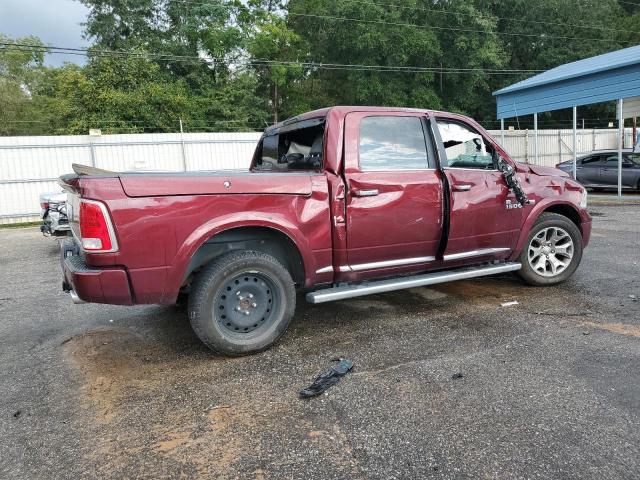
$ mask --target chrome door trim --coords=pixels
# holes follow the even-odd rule
[[[502,247],[500,248],[491,248],[475,250],[446,255],[443,257],[445,261],[450,261],[468,258],[489,255],[503,252],[511,250],[510,248],[506,247]]]
[[[316,274],[321,274],[326,273],[333,272],[333,267],[331,264],[330,266],[324,267],[317,270],[316,269]]]
[[[359,271],[393,267],[416,264],[426,263],[435,261],[435,257],[431,256],[426,256],[424,257],[419,257],[399,259],[353,265],[349,266],[351,271]],[[343,271],[344,266],[339,269]]]

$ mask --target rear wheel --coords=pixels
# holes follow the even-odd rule
[[[582,237],[580,231],[572,221],[561,215],[550,213],[543,213],[536,222],[531,230],[524,248],[519,257],[522,267],[518,273],[527,283],[538,286],[543,286],[557,284],[569,278],[576,270],[581,260],[582,252]]]
[[[289,273],[274,257],[260,252],[250,251],[241,251],[228,254],[215,260],[199,273],[194,283],[188,306],[190,322],[197,336],[210,348],[219,353],[229,355],[243,355],[259,352],[271,346],[284,334],[294,313],[296,297],[294,283]]]

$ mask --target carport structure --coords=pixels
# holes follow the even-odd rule
[[[515,84],[494,92],[497,103],[497,118],[501,120],[502,135],[504,144],[504,119],[534,114],[534,156],[537,160],[538,154],[537,113],[569,108],[573,108],[573,177],[576,178],[577,142],[577,107],[585,105],[617,100],[617,113],[619,133],[618,146],[618,197],[622,192],[622,157],[624,125],[624,119],[640,115],[640,45],[562,65]]]

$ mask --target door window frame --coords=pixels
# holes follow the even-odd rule
[[[360,112],[357,111],[348,113],[346,118],[345,143],[345,174],[353,173],[366,174],[374,174],[383,173],[396,174],[416,172],[432,172],[438,170],[438,160],[436,151],[429,127],[427,122],[428,120],[426,113],[400,111]],[[419,119],[421,126],[426,149],[427,165],[423,168],[417,168],[389,169],[385,168],[377,169],[368,169],[362,170],[360,166],[360,130],[362,119],[370,117],[411,117]]]

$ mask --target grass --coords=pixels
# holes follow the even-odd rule
[[[39,226],[42,222],[27,222],[23,223],[3,224],[0,224],[0,229],[10,229],[23,228]]]

